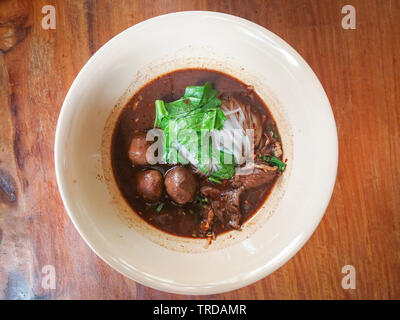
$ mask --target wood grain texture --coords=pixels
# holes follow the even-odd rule
[[[302,55],[318,76],[326,91],[332,106],[338,129],[340,153],[338,176],[332,200],[319,227],[301,251],[285,265],[268,277],[240,290],[206,297],[214,299],[400,299],[400,118],[400,0],[383,0],[337,1],[332,0],[210,1],[68,1],[40,0],[36,1],[2,0],[0,4],[0,299],[201,299],[205,297],[183,296],[160,292],[135,283],[110,268],[95,255],[78,235],[66,213],[59,195],[54,173],[53,146],[57,119],[64,98],[74,78],[93,53],[112,37],[127,28],[150,17],[170,12],[186,10],[210,10],[234,14],[264,26],[284,39]],[[57,30],[42,30],[41,25],[41,8],[48,3],[54,5],[57,13]],[[357,12],[357,30],[344,30],[341,26],[341,8],[346,4],[354,5]],[[357,273],[357,290],[345,290],[341,287],[342,267],[348,264],[355,266]],[[54,264],[57,274],[57,290],[42,289],[42,266]]]

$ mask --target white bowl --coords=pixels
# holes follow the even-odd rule
[[[322,217],[330,200],[336,177],[338,154],[336,126],[329,102],[319,81],[311,69],[296,51],[281,39],[264,28],[246,20],[226,14],[199,11],[168,14],[142,22],[124,31],[105,44],[85,65],[73,83],[65,99],[57,125],[55,145],[55,161],[57,181],[65,207],[76,228],[91,248],[108,264],[129,278],[153,288],[170,292],[188,294],[213,294],[240,288],[266,276],[284,264],[299,250],[312,234]],[[110,170],[109,150],[111,133],[118,114],[124,104],[138,88],[155,77],[168,71],[188,67],[203,67],[224,71],[253,86],[269,107],[276,121],[281,134],[288,166],[266,203],[252,219],[244,225],[242,232],[235,231],[222,235],[207,248],[204,240],[175,237],[159,231],[137,217],[121,197]]]

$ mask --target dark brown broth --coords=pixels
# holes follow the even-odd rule
[[[164,193],[163,198],[158,203],[146,203],[136,192],[134,186],[134,177],[137,172],[144,169],[144,167],[133,166],[128,157],[128,150],[133,134],[153,128],[155,113],[154,100],[161,99],[167,102],[179,99],[184,93],[186,87],[190,85],[203,85],[208,80],[220,94],[232,96],[241,101],[254,107],[266,119],[263,129],[268,132],[273,129],[278,132],[274,121],[265,104],[251,88],[240,81],[226,74],[212,70],[200,69],[185,69],[175,71],[164,75],[150,82],[140,89],[124,107],[119,117],[113,136],[111,149],[112,165],[115,178],[122,194],[133,210],[141,216],[145,221],[162,230],[176,235],[192,237],[197,236],[199,206],[195,203],[182,206],[177,205]],[[242,223],[251,217],[266,200],[276,180],[269,184],[261,186],[243,194],[241,200]],[[225,185],[217,185],[203,178],[199,178],[201,186],[209,184],[222,190],[229,188],[229,183]],[[214,226],[213,230],[216,235],[229,230],[226,226],[219,224]],[[164,174],[172,166],[168,165],[147,166],[156,169]],[[160,213],[156,211],[156,207],[161,201],[165,204]]]

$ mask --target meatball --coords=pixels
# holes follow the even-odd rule
[[[192,172],[188,169],[184,167],[178,166],[168,171],[165,177],[165,181],[164,182],[166,190],[169,196],[177,203],[181,205],[185,204],[194,200],[196,192],[198,187],[198,183],[195,177]]]
[[[148,162],[146,158],[146,153],[148,148],[151,144],[151,141],[147,141],[146,138],[146,134],[144,133],[139,133],[134,135],[131,141],[128,153],[129,158],[134,165],[144,165],[148,164]]]
[[[136,177],[136,189],[139,195],[144,199],[148,201],[155,201],[159,199],[162,195],[163,189],[163,179],[162,175],[159,171],[155,170],[146,170],[138,173]]]

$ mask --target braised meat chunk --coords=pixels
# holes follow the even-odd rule
[[[211,220],[215,215],[220,223],[230,226],[231,228],[238,229],[240,228],[240,222],[241,218],[240,211],[240,197],[244,189],[242,188],[230,189],[222,191],[214,187],[209,186],[205,186],[201,188],[200,192],[209,199],[210,204],[210,208],[213,212]],[[208,214],[206,217],[208,226],[209,224],[210,216]]]
[[[235,175],[232,180],[232,185],[237,188],[239,187],[243,187],[246,189],[250,189],[258,187],[264,184],[271,183],[276,177],[280,175],[280,172],[276,166],[274,167],[268,165],[264,163],[259,162],[254,164],[254,170],[252,174],[244,175]]]

